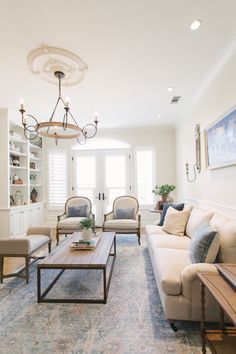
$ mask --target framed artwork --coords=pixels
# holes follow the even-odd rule
[[[213,169],[227,166],[236,164],[236,107],[234,109],[205,129],[206,160],[208,169]]]

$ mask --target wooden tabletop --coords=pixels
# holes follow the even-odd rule
[[[39,268],[61,269],[66,268],[76,269],[79,265],[79,268],[96,268],[96,266],[100,268],[106,266],[113,243],[114,242],[115,234],[114,232],[100,232],[100,239],[97,245],[95,250],[71,250],[70,246],[72,242],[78,240],[78,233],[73,234],[72,236],[68,236],[68,239],[54,249],[53,252],[43,259],[38,265]]]
[[[198,275],[203,284],[205,285],[223,309],[228,315],[231,319],[234,325],[236,326],[236,289],[231,285],[226,280],[223,276],[219,274],[205,273],[198,273]]]

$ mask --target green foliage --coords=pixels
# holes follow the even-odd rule
[[[82,229],[87,228],[85,229],[93,228],[94,226],[94,221],[92,219],[88,218],[85,218],[80,221],[80,226]]]
[[[175,186],[173,185],[165,184],[163,185],[157,186],[156,184],[155,188],[151,191],[156,195],[169,195],[169,193],[175,189]]]

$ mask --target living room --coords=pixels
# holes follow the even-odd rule
[[[32,227],[44,227],[52,231],[52,252],[70,240],[71,235],[59,234],[59,246],[56,245],[57,216],[64,212],[66,200],[79,195],[90,198],[97,233],[101,233],[105,213],[111,212],[116,197],[127,195],[137,198],[141,217],[141,246],[133,233],[116,234],[116,257],[106,304],[54,303],[37,303],[37,266],[45,260],[40,260],[31,265],[29,271],[29,282],[17,277],[6,278],[0,286],[1,300],[1,353],[131,353],[200,353],[202,349],[199,321],[168,317],[159,291],[158,274],[153,272],[154,258],[150,257],[148,225],[158,225],[160,214],[155,208],[159,197],[152,192],[155,186],[167,184],[176,186],[169,196],[169,202],[182,203],[224,215],[232,220],[236,218],[235,110],[236,68],[235,2],[181,0],[180,2],[155,0],[101,1],[42,1],[38,3],[27,0],[21,2],[13,1],[1,3],[1,72],[2,92],[0,100],[0,122],[1,190],[0,203],[1,239],[19,239]],[[54,72],[63,70],[65,74],[59,91],[64,101],[59,104],[54,118],[61,121],[67,107],[81,128],[89,124],[88,136],[91,128],[93,137],[81,144],[75,138],[57,139],[58,129],[54,124],[52,138],[39,133],[35,141],[27,139],[28,134],[35,134],[35,124],[48,122],[57,101],[59,81]],[[79,270],[63,276],[52,291],[55,296],[86,295],[87,279],[91,280],[91,293],[98,291],[95,277]],[[22,264],[22,260],[15,257],[5,261],[5,271],[13,272]],[[227,143],[221,134],[224,124],[228,124]],[[212,148],[212,131],[219,146],[217,152]],[[31,115],[28,130],[24,133],[26,114]],[[68,134],[68,129],[62,126],[62,133]],[[47,255],[47,246],[39,255]],[[170,320],[176,320],[175,326],[170,327]],[[16,142],[19,137],[22,143]]]

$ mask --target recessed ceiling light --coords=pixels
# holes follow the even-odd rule
[[[158,115],[157,118],[161,118],[161,115]]]
[[[168,92],[172,92],[173,91],[173,87],[169,87],[165,90]]]
[[[202,22],[200,21],[202,20],[195,20],[191,23],[190,27],[192,31],[193,29],[193,31],[199,29],[199,27],[200,27]]]

